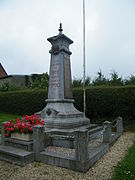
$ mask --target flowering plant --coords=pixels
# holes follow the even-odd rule
[[[12,133],[16,132],[21,133],[33,133],[33,126],[37,125],[39,124],[44,126],[45,125],[45,121],[40,118],[40,117],[35,114],[30,116],[26,115],[21,118],[23,119],[21,119],[17,117],[18,118],[14,121],[15,120],[11,119],[10,122],[6,122],[4,123],[5,137],[9,137],[11,134]]]

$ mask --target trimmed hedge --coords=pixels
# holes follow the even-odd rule
[[[86,91],[86,108],[87,106],[86,113],[87,117],[91,118],[91,119],[95,118],[99,119],[100,118],[109,117],[116,118],[117,116],[121,116],[125,119],[126,119],[130,120],[135,119],[135,86],[125,86],[121,87],[99,87],[87,88]],[[82,103],[83,105],[82,98],[83,92],[76,89],[76,90],[73,91],[76,102],[75,103],[76,107],[82,111],[83,110]]]
[[[21,115],[26,114],[32,114],[39,111],[44,108],[46,104],[45,103],[45,99],[47,99],[47,92],[44,90],[27,90],[23,91],[18,91],[6,92],[0,93],[0,112],[4,113],[8,113]]]
[[[99,86],[101,87],[92,87],[86,88],[86,108],[87,106],[86,116],[91,119],[102,118],[106,117],[110,118],[110,117],[114,118],[118,116],[122,116],[124,119],[133,120],[135,117],[135,86],[107,87],[103,87]],[[43,90],[26,90],[24,91],[4,92],[0,93],[0,112],[5,113],[18,113],[18,115],[27,114],[31,114],[35,112],[37,112],[41,110],[45,107],[46,103],[45,104],[45,99],[47,99],[47,91]],[[81,88],[77,88],[79,89],[73,89],[73,96],[75,100],[75,106],[78,110],[83,111],[83,92]]]

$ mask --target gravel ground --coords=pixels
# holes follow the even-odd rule
[[[36,162],[29,164],[25,167],[21,167],[1,161],[0,162],[0,180],[71,180],[75,179],[79,180],[89,180],[87,179],[94,180],[106,180],[111,178],[114,168],[120,160],[124,158],[124,157],[127,153],[128,149],[133,143],[135,140],[135,133],[125,132],[110,149],[110,151],[101,158],[88,172],[84,174],[63,168],[51,166],[44,164]]]

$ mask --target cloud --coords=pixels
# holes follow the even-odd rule
[[[59,23],[62,22],[63,24],[64,33],[74,41],[74,43],[70,48],[73,53],[71,57],[72,71],[72,76],[78,78],[82,77],[82,34],[82,1],[74,0],[58,0],[25,0],[21,1],[17,0],[1,0],[0,3],[0,60],[1,62],[7,70],[9,74],[23,74],[40,73],[48,71],[49,73],[49,63],[50,59],[49,50],[51,46],[49,42],[47,42],[47,38],[51,36],[57,35]],[[135,28],[134,21],[135,17],[135,13],[134,11],[135,5],[134,1],[118,0],[109,1],[107,0],[94,0],[90,1],[86,1],[86,74],[93,77],[100,67],[107,76],[113,68],[114,69],[124,76],[134,73],[134,68],[135,48],[135,34],[134,36]]]

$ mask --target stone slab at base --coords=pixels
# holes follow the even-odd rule
[[[9,146],[17,148],[31,152],[29,151],[33,151],[33,140],[29,141],[24,141],[12,138],[5,138],[5,146]]]
[[[25,165],[34,161],[34,153],[32,152],[30,152],[23,150],[15,148],[16,147],[4,146],[0,145],[0,160],[2,160],[12,163],[22,166],[26,166]]]

